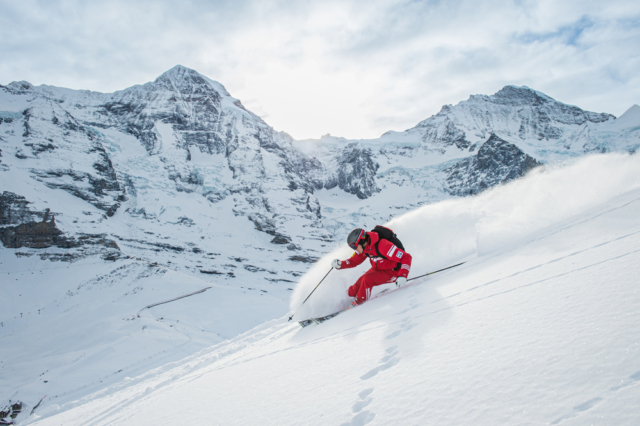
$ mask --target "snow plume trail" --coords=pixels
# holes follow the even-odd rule
[[[535,169],[524,178],[486,191],[477,196],[447,200],[439,203],[427,205],[392,220],[385,225],[394,230],[414,260],[409,278],[456,263],[472,256],[480,256],[534,239],[546,228],[626,192],[640,187],[640,155],[616,154],[596,154],[581,158],[572,163]],[[346,259],[354,253],[344,242],[342,246],[320,259],[298,282],[291,297],[290,305],[295,321],[328,314],[347,307],[351,301],[345,292],[369,266],[369,261],[354,269],[333,271],[305,304],[301,304],[330,268],[331,259]]]

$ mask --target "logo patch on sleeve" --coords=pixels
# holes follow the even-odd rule
[[[396,257],[400,259],[400,257],[401,259],[403,255],[403,251],[402,253],[399,249],[396,254]]]

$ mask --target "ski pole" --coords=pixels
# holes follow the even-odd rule
[[[429,275],[449,269],[459,266],[465,263],[466,262],[461,262],[461,263],[454,265],[441,269],[428,273],[406,280],[408,281],[406,282],[410,281]]]
[[[334,268],[331,268],[318,284],[302,303],[301,306],[304,304],[315,291],[324,280],[329,274],[333,269]],[[294,315],[293,313],[289,318],[288,320],[291,321]]]

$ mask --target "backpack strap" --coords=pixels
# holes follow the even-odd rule
[[[374,245],[374,247],[379,257],[383,257],[384,258],[381,253],[380,254],[379,248],[378,246],[381,239],[379,239]]]
[[[381,257],[384,259],[385,259],[392,260],[387,258],[380,253],[378,245],[379,243],[382,239],[379,239],[374,245],[374,247],[379,257]],[[401,270],[400,269],[402,264],[399,262],[397,262],[397,264],[395,268],[392,269],[395,271]],[[393,242],[389,240],[386,241],[390,241],[393,245]],[[402,249],[403,251],[405,250],[403,249]]]

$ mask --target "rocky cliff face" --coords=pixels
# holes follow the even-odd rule
[[[99,246],[99,249],[83,250],[84,254],[94,254],[100,251],[106,258],[115,259],[121,255],[118,245],[112,240],[107,238],[105,234],[99,235],[82,234],[72,235],[66,235],[56,227],[55,216],[48,208],[44,211],[33,210],[29,208],[29,203],[24,197],[5,191],[0,196],[0,240],[5,247],[15,249],[26,247],[27,248],[41,249],[56,247],[65,249],[78,248],[85,246]],[[65,257],[68,261],[78,256]]]
[[[50,214],[50,210],[40,211],[34,210],[29,207],[30,202],[23,197],[5,190],[0,196],[0,225],[4,226],[9,225],[16,225],[28,222],[37,221],[48,221]]]
[[[463,160],[444,170],[448,173],[446,181],[448,193],[459,196],[475,195],[487,189],[521,177],[534,168],[543,165],[513,145],[492,134],[488,140],[481,146],[476,155]]]
[[[5,247],[10,248],[19,248],[23,247],[36,248],[48,248],[53,246],[57,246],[63,248],[69,248],[71,247],[63,236],[61,231],[57,229],[54,218],[49,222],[27,222],[14,227],[4,227],[0,228],[0,239]]]
[[[365,199],[380,191],[377,186],[375,178],[379,165],[375,160],[374,156],[371,149],[360,146],[356,143],[349,143],[341,152],[336,155],[335,160],[337,166],[334,173],[330,174],[326,179],[324,187],[327,189],[331,189],[337,186],[342,190],[348,193],[355,195],[360,199]]]
[[[30,84],[22,82],[12,84],[5,88],[1,88],[6,94],[25,101],[25,109],[13,112],[14,116],[19,114],[18,118],[2,124],[5,135],[12,135],[16,142],[11,147],[14,151],[14,157],[20,160],[20,167],[28,169],[32,178],[52,189],[61,189],[91,204],[109,215],[113,215],[125,198],[125,192],[118,179],[109,156],[104,147],[104,139],[92,129],[85,126],[53,100],[36,94]]]

